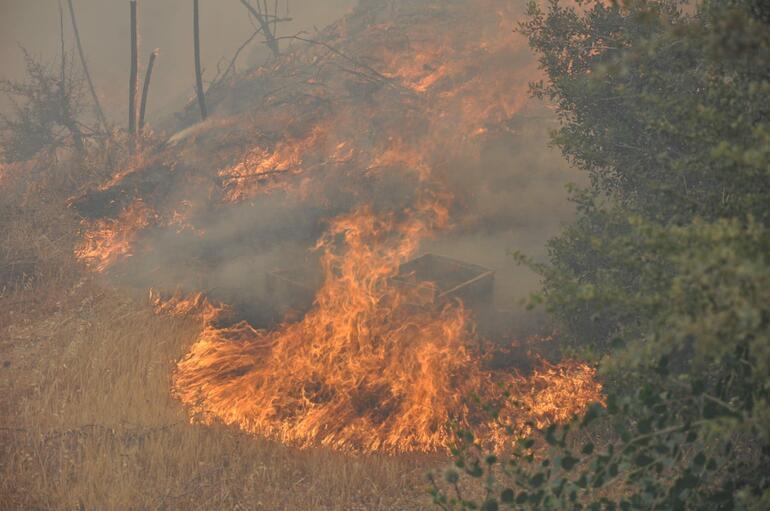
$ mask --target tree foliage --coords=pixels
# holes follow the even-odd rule
[[[545,283],[539,297],[562,326],[564,340],[575,352],[594,357],[607,382],[608,404],[565,426],[554,426],[534,438],[521,441],[515,451],[488,464],[483,449],[466,440],[457,452],[458,471],[449,472],[443,483],[434,477],[434,501],[444,508],[591,509],[770,509],[770,404],[770,134],[770,7],[756,0],[705,1],[687,13],[677,1],[652,0],[610,4],[606,2],[578,2],[577,6],[553,0],[543,9],[532,3],[523,29],[549,80],[533,85],[534,94],[556,103],[561,125],[553,140],[572,164],[589,174],[591,185],[572,194],[578,208],[577,220],[549,243],[550,262],[536,266]],[[463,499],[463,484],[483,495],[482,499]]]

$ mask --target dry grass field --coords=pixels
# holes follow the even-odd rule
[[[155,316],[145,295],[110,287],[110,283],[91,276],[74,262],[71,255],[77,224],[60,201],[44,191],[50,186],[68,187],[51,178],[43,189],[31,189],[29,178],[9,183],[7,177],[0,190],[0,258],[0,444],[0,509],[108,510],[113,509],[272,509],[344,510],[413,509],[426,507],[424,472],[440,460],[423,457],[353,456],[322,450],[298,450],[250,437],[230,428],[189,425],[184,408],[169,395],[172,366],[195,338],[199,326],[196,320]]]

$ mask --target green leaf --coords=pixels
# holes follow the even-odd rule
[[[514,502],[514,493],[512,489],[508,488],[505,488],[501,493],[501,494],[500,498],[501,502],[509,504]]]
[[[597,403],[592,403],[588,408],[582,419],[581,426],[585,427],[598,417],[602,411],[601,405]]]
[[[546,428],[545,437],[546,442],[550,445],[555,445],[559,442],[558,441],[555,435],[556,427],[555,423]]]
[[[634,458],[634,464],[638,467],[642,467],[648,465],[654,461],[655,459],[643,452],[639,454]]]
[[[489,498],[482,504],[481,509],[483,511],[498,511],[499,507],[498,506],[497,500],[493,498]]]
[[[677,479],[674,485],[674,489],[679,491],[687,489],[692,489],[696,487],[699,481],[697,477],[689,471],[686,471],[681,477]]]
[[[484,473],[483,470],[480,465],[476,464],[470,468],[466,470],[466,473],[472,477],[477,478],[481,477]]]
[[[705,391],[705,384],[702,380],[698,379],[694,379],[691,385],[691,392],[694,396],[698,396],[702,395]]]
[[[561,468],[568,471],[571,470],[579,461],[580,460],[570,455],[568,455],[561,459]]]
[[[727,410],[718,404],[711,401],[705,401],[702,414],[705,419],[713,419],[722,416],[726,415]]]
[[[638,433],[643,434],[647,434],[651,432],[652,428],[652,421],[653,419],[649,417],[639,421],[637,425],[637,429]]]
[[[693,460],[693,463],[698,466],[703,466],[706,462],[706,457],[703,451],[699,451],[696,455]]]

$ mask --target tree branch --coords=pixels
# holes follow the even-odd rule
[[[130,0],[130,21],[131,43],[129,91],[129,120],[128,124],[129,140],[129,151],[132,155],[136,148],[136,140],[137,106],[136,99],[138,91],[138,42],[137,19],[137,0]]]
[[[193,0],[193,28],[195,69],[196,79],[196,91],[202,120],[207,119],[207,110],[205,102],[205,96],[203,86],[201,66],[200,51],[199,8],[199,0]]]
[[[79,54],[80,59],[93,101],[95,106],[97,117],[104,130],[108,130],[107,122],[98,98],[88,67],[81,42],[72,0],[67,0],[75,39]]]
[[[263,14],[261,6],[259,10],[258,10],[251,5],[247,0],[240,0],[241,4],[245,6],[258,22],[266,38],[266,44],[270,49],[276,58],[280,55],[278,40],[270,26],[269,18],[274,17],[273,25],[277,24],[277,16],[271,16],[267,15],[267,8]]]
[[[143,130],[145,119],[146,104],[149,92],[149,88],[154,64],[159,52],[159,49],[155,49],[150,55],[147,70],[145,76],[141,100],[141,104],[139,118],[139,133],[141,134]]]

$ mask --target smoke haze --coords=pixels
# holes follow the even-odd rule
[[[139,0],[140,65],[143,69],[152,50],[159,47],[160,53],[154,72],[148,108],[149,121],[176,112],[194,93],[194,65],[192,51],[192,3],[186,0],[143,1]],[[129,0],[73,0],[81,39],[92,76],[107,116],[112,122],[121,126],[126,123],[129,64]],[[46,62],[54,62],[60,53],[59,5],[57,0],[1,0],[0,5],[0,79],[22,80],[24,76],[24,61],[19,45]],[[216,75],[218,62],[225,67],[236,51],[254,31],[245,8],[236,0],[204,0],[200,3],[201,15],[201,46],[204,80],[211,80]],[[288,13],[281,11],[293,20],[279,26],[279,35],[290,35],[302,31],[313,33],[342,16],[355,5],[356,0],[291,0],[288,4]],[[238,63],[240,69],[262,63],[269,54],[258,38],[242,52]],[[62,1],[66,50],[76,50],[66,2]],[[0,112],[8,108],[7,98],[0,98]]]
[[[538,277],[527,269],[516,266],[508,252],[518,249],[541,260],[545,255],[545,243],[574,212],[566,197],[565,184],[577,178],[554,150],[548,148],[548,130],[556,124],[550,111],[538,102],[523,100],[502,136],[485,141],[481,161],[455,160],[443,167],[441,179],[457,197],[456,226],[435,238],[424,240],[419,253],[433,252],[478,264],[496,271],[495,302],[511,318],[517,302],[538,287]],[[166,289],[206,290],[215,298],[231,304],[249,304],[245,314],[258,321],[265,307],[264,276],[271,268],[301,266],[312,256],[308,250],[323,231],[323,221],[350,210],[363,198],[338,189],[341,180],[318,180],[314,184],[317,202],[278,195],[203,214],[196,219],[196,226],[208,234],[202,237],[175,227],[154,228],[143,234],[142,245],[153,250],[139,251],[116,271],[138,286]],[[191,9],[188,1],[172,0],[161,2],[139,2],[142,64],[152,49],[161,48],[149,101],[150,123],[174,114],[192,98],[194,81],[191,32]],[[78,23],[90,68],[110,120],[124,125],[128,67],[128,1],[75,0]],[[24,65],[16,42],[52,62],[59,52],[59,12],[56,0],[35,1],[5,0],[0,8],[0,56],[4,78],[21,79]],[[333,113],[335,140],[357,139],[358,148],[368,152],[399,124],[400,113],[387,111],[394,105],[386,94],[378,108],[361,84],[346,78],[344,96],[338,100],[342,110]],[[205,78],[212,79],[222,58],[229,59],[254,30],[242,5],[237,0],[201,3],[202,44]],[[281,34],[292,34],[303,30],[313,34],[353,10],[355,0],[314,1],[293,0],[286,14],[294,20],[282,26]],[[385,172],[374,182],[354,185],[361,190],[368,190],[364,200],[397,210],[414,202],[409,192],[417,187],[402,174]],[[262,143],[258,137],[274,137],[265,127],[276,130],[277,136],[314,126],[312,116],[305,122],[296,116],[286,130],[269,126],[275,119],[318,110],[297,103],[280,107],[264,122],[236,125],[245,144]],[[244,80],[214,106],[213,117],[235,115],[259,102],[251,96],[285,85],[267,78],[265,82]],[[534,79],[535,61],[521,40],[514,51],[502,54],[503,61],[486,64],[514,69],[519,74],[506,93],[524,98],[527,80]],[[444,131],[450,135],[436,149],[451,145],[457,123],[463,122],[461,112],[441,112],[448,117],[435,123],[429,142],[441,141]],[[240,70],[258,66],[268,59],[265,45],[252,44],[239,60]],[[358,115],[371,109],[379,113],[367,126],[371,139],[360,136]],[[508,2],[509,22],[500,32],[509,32],[524,2]],[[68,49],[75,48],[65,2],[65,36]],[[202,160],[189,165],[216,166],[210,152],[202,151]],[[425,63],[417,73],[434,73],[439,61]],[[396,30],[387,42],[395,47],[404,43]],[[301,90],[289,72],[289,88]],[[114,196],[122,200],[131,195],[124,189]],[[162,202],[174,204],[173,194],[161,197]],[[367,36],[348,39],[363,46]],[[193,202],[206,203],[206,197],[187,197]],[[181,161],[186,148],[170,156]],[[193,147],[199,144],[182,141],[180,147]],[[413,127],[416,136],[423,128],[419,124]],[[166,195],[178,185],[167,184]],[[498,86],[492,80],[479,86]],[[183,193],[199,193],[186,186]],[[237,100],[244,89],[249,97]],[[287,95],[286,103],[298,99]],[[332,145],[321,152],[334,152]]]

